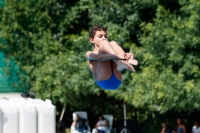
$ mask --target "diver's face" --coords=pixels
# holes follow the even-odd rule
[[[90,42],[99,47],[100,43],[103,41],[107,40],[107,35],[102,29],[101,31],[97,31],[94,37],[95,38],[90,38]]]

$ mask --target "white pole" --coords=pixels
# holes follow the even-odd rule
[[[130,133],[131,132],[127,129],[126,125],[127,127],[126,116],[126,105],[125,101],[123,107],[124,111],[123,109],[124,113],[124,127],[120,133],[128,133],[126,132]]]
[[[124,127],[126,128],[127,125],[126,120],[126,103],[124,101]],[[125,129],[125,133],[128,133],[126,131]]]

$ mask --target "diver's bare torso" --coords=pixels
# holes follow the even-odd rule
[[[103,61],[89,60],[88,63],[90,69],[95,77],[96,80],[99,81],[105,80],[110,78],[110,77],[112,73],[111,65],[112,61],[110,60]]]

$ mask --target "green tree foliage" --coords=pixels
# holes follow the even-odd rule
[[[199,98],[199,55],[200,51],[198,47],[199,43],[199,1],[150,1],[124,1],[122,5],[121,1],[110,2],[111,7],[103,6],[103,12],[97,10],[97,12],[93,17],[97,16],[93,23],[100,21],[102,24],[104,19],[100,18],[105,16],[106,24],[119,36],[112,36],[124,47],[135,53],[136,57],[140,62],[137,73],[128,73],[124,74],[123,87],[117,91],[109,93],[108,94],[124,100],[138,108],[144,107],[153,110],[164,112],[171,109],[179,111],[191,111],[199,108],[198,100]],[[120,35],[122,35],[124,40],[120,41]],[[119,32],[117,27],[120,27],[121,31]],[[98,12],[103,15],[96,15]],[[132,20],[131,19],[132,14],[134,16]],[[126,11],[131,8],[130,12]],[[112,11],[112,8],[117,8]],[[124,30],[128,32],[123,32]]]
[[[153,22],[143,23],[141,25],[143,29],[144,33],[140,40],[142,45],[146,47],[147,53],[151,53],[151,59],[149,59],[148,63],[152,70],[157,70],[153,73],[156,81],[151,84],[149,88],[151,92],[155,91],[155,103],[159,105],[159,110],[165,111],[170,109],[174,109],[180,111],[184,110],[191,111],[199,108],[199,82],[200,84],[199,75],[199,59],[200,51],[199,47],[200,43],[199,34],[200,33],[199,28],[199,7],[200,1],[177,1],[177,6],[176,10],[172,10],[168,9],[162,5],[157,6],[155,16]]]
[[[91,77],[88,81],[88,79],[91,75],[86,65],[86,61],[84,57],[85,51],[81,49],[88,44],[87,37],[87,33],[84,29],[85,22],[80,23],[80,19],[84,20],[84,15],[85,9],[82,5],[83,3],[77,1],[71,2],[51,0],[45,1],[42,0],[38,1],[17,1],[7,1],[4,7],[1,8],[1,22],[0,27],[1,31],[0,36],[6,40],[6,45],[2,44],[1,48],[8,57],[14,57],[21,68],[26,74],[26,86],[36,93],[37,97],[44,98],[50,98],[54,100],[54,102],[58,101],[65,105],[74,101],[73,106],[80,106],[80,103],[75,104],[75,99],[81,95],[85,96],[95,91],[96,90],[89,89],[94,82]],[[73,29],[79,22],[80,28]],[[80,35],[77,39],[75,33],[79,34],[80,31]],[[82,43],[77,43],[78,41]]]
[[[58,102],[64,105],[68,104],[72,106],[85,108],[93,106],[93,110],[97,109],[100,101],[107,105],[104,109],[111,110],[119,108],[112,105],[116,103],[111,100],[119,101],[124,99],[129,105],[139,109],[145,109],[155,111],[165,112],[172,109],[179,111],[191,111],[200,107],[199,96],[200,91],[199,84],[199,77],[200,73],[199,68],[199,58],[200,51],[199,47],[200,41],[199,37],[200,33],[199,21],[200,17],[200,0],[178,0],[174,1],[168,0],[163,1],[159,0],[101,0],[97,1],[91,0],[77,0],[73,1],[55,0],[28,0],[15,0],[11,1],[6,1],[5,6],[0,9],[0,38],[6,39],[6,45],[0,45],[2,51],[9,57],[14,57],[20,67],[26,74],[26,85],[41,98],[51,98],[55,103]],[[140,63],[136,68],[137,73],[133,73],[126,71],[123,72],[123,84],[117,91],[105,91],[106,95],[101,89],[96,86],[92,75],[87,66],[86,60],[84,56],[86,51],[93,49],[88,40],[88,29],[95,24],[100,24],[108,27],[108,32],[109,40],[115,40],[124,48],[126,52],[133,52]],[[111,99],[110,105],[104,99]]]

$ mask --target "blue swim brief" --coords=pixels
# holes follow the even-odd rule
[[[106,80],[98,81],[96,79],[96,84],[103,89],[110,90],[114,90],[118,88],[121,84],[122,83],[119,79],[118,80],[112,72],[112,74],[110,78]]]

